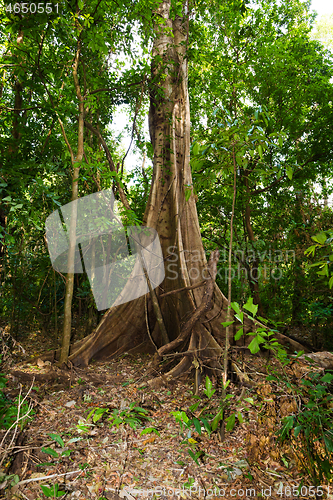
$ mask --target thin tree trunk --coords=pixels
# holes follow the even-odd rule
[[[72,315],[72,303],[74,284],[74,265],[76,242],[77,204],[72,203],[72,209],[69,234],[68,265],[68,271],[66,279],[65,299],[64,308],[64,320],[62,342],[60,357],[60,364],[67,362],[70,346]],[[74,202],[78,199],[78,184],[80,165],[83,158],[84,148],[84,99],[81,94],[78,76],[78,68],[80,56],[81,44],[79,40],[73,68],[73,74],[74,84],[79,104],[78,139],[77,154],[75,159],[70,148],[73,169],[72,186],[72,195],[71,200]],[[65,139],[69,147],[68,141],[65,135]],[[64,130],[62,126],[63,134]]]
[[[255,253],[255,258],[249,267],[250,271],[248,278],[250,288],[253,298],[254,303],[258,305],[258,311],[259,315],[263,316],[263,311],[259,291],[259,275],[258,271],[259,263],[258,257]],[[245,218],[245,225],[247,233],[248,238],[251,243],[254,243],[256,240],[251,223],[251,214],[250,201],[249,199],[250,195],[250,191],[248,178],[249,172],[247,169],[245,172],[244,179],[246,190]]]

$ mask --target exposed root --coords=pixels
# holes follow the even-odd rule
[[[57,382],[66,386],[70,386],[78,380],[80,379],[97,386],[102,384],[105,382],[101,378],[85,373],[83,369],[76,373],[70,370],[63,370],[56,368],[50,366],[48,372],[44,373],[34,373],[26,372],[19,370],[15,370],[11,371],[11,375],[22,383],[28,383],[33,381],[41,383],[48,383]]]
[[[208,265],[208,273],[211,279],[207,279],[206,289],[203,296],[202,301],[200,305],[186,322],[177,338],[171,342],[161,347],[158,351],[159,357],[177,348],[187,340],[192,330],[199,321],[202,316],[211,308],[217,270],[217,264],[219,257],[219,251],[216,250],[211,253]]]

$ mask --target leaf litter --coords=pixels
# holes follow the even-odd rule
[[[237,423],[232,431],[227,433],[222,443],[216,434],[197,433],[194,429],[190,435],[181,435],[179,425],[170,412],[180,410],[188,411],[193,402],[193,377],[189,374],[159,389],[153,389],[148,385],[150,357],[142,355],[124,356],[112,362],[94,362],[84,370],[75,369],[75,377],[69,377],[70,386],[56,381],[36,384],[34,392],[35,416],[22,431],[23,439],[13,452],[10,460],[3,472],[19,476],[19,483],[5,489],[6,498],[39,499],[56,496],[81,500],[91,499],[196,498],[266,498],[277,499],[293,497],[287,493],[301,485],[308,489],[309,480],[300,470],[288,447],[277,446],[275,434],[277,418],[284,403],[286,413],[290,411],[288,399],[275,394],[273,385],[264,381],[261,358],[251,358],[252,373],[257,375],[257,386],[246,391],[260,402],[260,414],[257,406],[247,409],[243,423]],[[20,365],[20,370],[31,373],[49,370],[50,365],[39,362]],[[196,464],[189,454],[188,449],[203,451]],[[218,389],[211,401],[217,408],[221,393]],[[241,388],[231,383],[228,389],[235,394],[240,393]],[[142,408],[141,417],[135,409],[133,421],[130,415],[133,408]],[[121,414],[129,416],[127,420],[117,421]],[[327,487],[321,498],[330,498]],[[306,495],[297,494],[298,498],[309,498],[309,488]],[[200,396],[205,399],[201,389]]]

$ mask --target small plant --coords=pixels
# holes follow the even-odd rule
[[[90,411],[89,416],[88,414],[87,420],[92,417],[93,423],[95,423],[99,421],[102,417],[104,414],[109,412],[109,409],[107,408],[99,408],[97,407]]]
[[[332,269],[331,265],[333,261],[333,256],[332,252],[333,248],[333,230],[326,230],[319,233],[311,237],[314,240],[315,244],[307,248],[304,253],[305,255],[314,257],[316,250],[326,249],[327,254],[322,256],[320,261],[308,265],[308,268],[319,267],[319,271],[317,271],[317,275],[323,277],[329,278],[328,284],[331,289],[333,286],[333,278]]]
[[[261,348],[271,350],[280,360],[286,356],[286,352],[274,336],[277,331],[267,327],[268,320],[259,316],[258,319],[261,323],[255,319],[258,309],[258,305],[254,304],[251,296],[243,306],[252,316],[247,313],[248,317],[256,324],[255,332],[248,332],[247,335],[254,336],[248,347],[252,354],[259,352]],[[235,313],[236,320],[242,325],[244,320],[244,313],[237,302],[232,302],[231,306]],[[240,339],[244,333],[243,325],[238,330],[234,337],[236,341]],[[221,324],[225,327],[234,323],[234,320],[227,322]]]
[[[84,420],[83,419],[79,419],[77,426],[76,424],[76,429],[79,434],[84,434],[89,432],[91,427],[93,427],[93,424],[88,423]]]
[[[88,402],[88,403],[92,401],[92,396],[89,394],[84,394],[83,397],[84,402]]]
[[[185,484],[184,482],[184,487],[186,488],[190,488],[194,485],[195,481],[195,479],[191,477],[190,476]]]
[[[110,427],[114,425],[118,428],[122,423],[122,425],[126,424],[130,426],[131,428],[136,429],[137,427],[142,425],[144,421],[152,419],[147,415],[148,411],[141,407],[135,406],[136,402],[132,402],[129,407],[122,410],[117,409],[113,410],[112,415],[108,420],[110,423]]]
[[[227,394],[225,398],[220,402],[218,412],[214,415],[209,404],[204,406],[196,416],[195,413],[202,402],[200,396],[192,396],[199,400],[188,408],[193,416],[191,419],[184,410],[179,410],[171,412],[177,422],[181,428],[181,435],[191,447],[187,450],[192,459],[199,465],[198,460],[205,453],[197,448],[197,442],[191,436],[194,429],[200,436],[202,431],[206,431],[209,437],[214,432],[218,430],[223,419],[227,408],[229,404],[229,400],[234,397],[232,394]],[[226,430],[230,431],[235,427],[236,417],[241,424],[244,420],[241,410],[233,413],[225,419],[226,424]],[[204,395],[210,400],[216,391],[213,388],[211,380],[206,376]],[[242,400],[253,405],[253,398],[245,398]],[[230,384],[228,380],[226,387]]]
[[[325,477],[328,481],[333,478],[333,410],[332,405],[333,397],[328,389],[328,385],[333,381],[333,374],[329,373],[324,374],[316,372],[311,372],[308,377],[292,388],[295,395],[297,395],[301,403],[297,413],[292,415],[286,416],[282,421],[283,426],[278,432],[278,437],[281,442],[288,438],[290,438],[298,457],[301,461],[304,469],[310,475],[314,485],[320,484]]]
[[[16,485],[19,481],[19,477],[17,474],[13,474],[7,475],[4,473],[0,473],[0,489],[2,489],[6,488],[7,485],[10,485],[12,487]]]
[[[133,401],[128,408],[122,409],[116,409],[112,410],[112,415],[106,420],[110,421],[110,427],[114,426],[118,429],[120,425],[124,425],[126,424],[135,429],[143,424],[144,421],[152,420],[148,415],[148,411],[138,406]],[[94,408],[88,415],[87,419],[92,418],[93,422],[96,423],[101,419],[104,414],[109,412],[109,408]]]
[[[71,452],[71,450],[65,449],[60,453],[59,453],[55,450],[53,448],[47,447],[48,448],[42,447],[42,452],[43,452],[53,457],[58,459],[62,457],[66,457],[70,456]],[[60,435],[51,433],[49,433],[49,435],[53,440],[59,444],[61,448],[65,448],[65,444],[63,440]]]
[[[60,490],[59,491],[59,487],[58,482],[51,487],[45,486],[47,485],[42,485],[40,486],[42,490],[44,495],[48,498],[57,498],[62,496],[66,494],[66,491]]]
[[[21,394],[13,400],[8,399],[4,393],[4,389],[8,381],[4,373],[0,373],[0,428],[9,429],[13,427],[18,422],[21,430],[33,416],[35,412],[29,403],[26,401],[27,395],[22,398]],[[31,387],[29,391],[30,393]]]

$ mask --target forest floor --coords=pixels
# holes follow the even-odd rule
[[[197,499],[207,498],[248,499],[333,498],[333,484],[313,485],[311,479],[304,471],[304,455],[294,439],[278,442],[276,432],[282,425],[282,418],[293,413],[294,401],[292,394],[276,381],[267,379],[267,374],[279,369],[276,361],[258,356],[247,357],[243,354],[233,353],[234,358],[255,384],[247,387],[232,382],[227,389],[229,396],[226,416],[236,415],[234,429],[226,431],[225,439],[221,442],[216,431],[210,435],[203,428],[182,429],[172,412],[185,411],[191,420],[205,407],[201,415],[216,415],[221,401],[221,387],[210,399],[204,394],[205,384],[200,386],[199,400],[193,397],[193,375],[189,374],[169,385],[154,389],[148,385],[150,357],[142,355],[130,356],[125,354],[120,359],[102,362],[92,362],[86,370],[72,368],[65,376],[43,381],[43,376],[58,371],[51,363],[38,360],[33,363],[28,361],[42,346],[37,334],[30,336],[23,344],[25,355],[16,353],[15,364],[10,367],[10,373],[19,370],[27,375],[21,379],[24,394],[30,389],[28,399],[33,405],[33,417],[22,429],[16,428],[15,445],[10,443],[13,430],[2,443],[5,457],[0,474],[15,475],[0,484],[0,497],[27,499],[62,498],[82,500],[91,499]],[[19,379],[13,375],[6,375],[9,380],[4,393],[13,399],[19,392]],[[301,368],[298,364],[289,375],[297,379]],[[189,408],[198,400],[200,406],[191,412]],[[0,431],[0,443],[6,432]],[[119,417],[120,421],[109,420],[113,416]],[[47,338],[42,349],[47,349]],[[144,412],[133,408],[144,408]],[[27,379],[36,376],[32,382]]]

